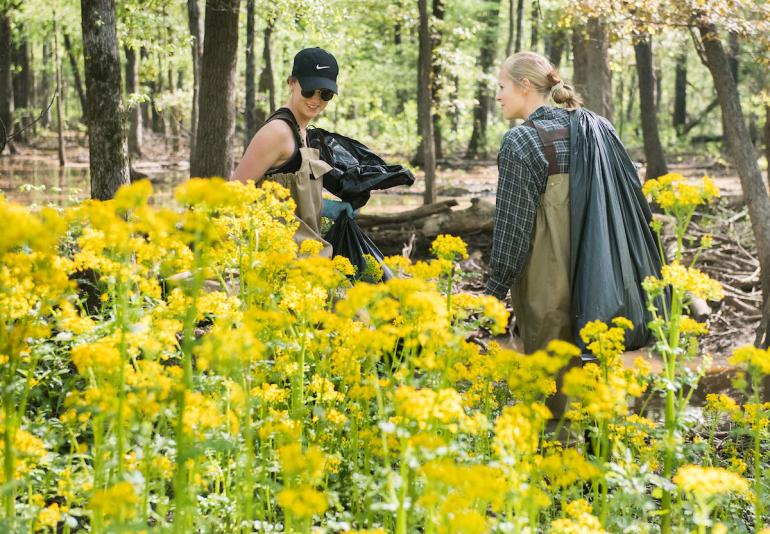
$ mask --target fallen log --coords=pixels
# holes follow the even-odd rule
[[[356,222],[363,227],[371,227],[381,225],[402,223],[416,220],[436,214],[450,211],[452,207],[458,205],[456,200],[451,199],[431,204],[422,206],[415,209],[396,213],[386,214],[373,214],[369,215],[363,214],[356,216]]]

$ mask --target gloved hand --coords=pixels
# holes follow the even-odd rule
[[[351,204],[347,202],[323,198],[322,201],[322,210],[321,214],[322,216],[336,221],[340,214],[344,211],[352,219],[354,216],[354,211]]]

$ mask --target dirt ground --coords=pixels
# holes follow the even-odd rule
[[[32,146],[18,145],[19,155],[0,157],[0,189],[9,199],[28,205],[68,205],[87,197],[89,189],[87,141],[83,132],[69,132],[67,136],[67,165],[63,170],[58,167],[55,136],[40,137]],[[752,342],[759,317],[758,304],[760,296],[758,271],[746,273],[716,260],[700,266],[708,273],[730,287],[731,294],[723,303],[713,304],[709,324],[712,332],[702,342],[702,351],[713,354],[715,373],[726,367],[726,359],[735,347]],[[700,212],[695,222],[699,231],[710,232],[720,236],[736,250],[745,252],[741,266],[756,262],[756,253],[747,214],[742,202],[740,182],[734,171],[721,162],[705,156],[673,157],[668,169],[695,180],[708,174],[722,190],[720,207]],[[469,206],[472,198],[482,198],[494,203],[497,178],[496,161],[492,158],[472,161],[460,158],[449,158],[438,162],[438,200],[453,199],[458,201],[457,210]],[[187,179],[189,166],[186,146],[174,154],[168,142],[148,132],[145,138],[143,157],[131,163],[136,174],[146,175],[155,186],[157,204],[170,203],[170,193],[175,185]],[[366,214],[403,211],[421,205],[424,184],[421,172],[416,172],[417,180],[413,187],[374,192],[370,201],[361,211]],[[467,272],[463,290],[482,291],[491,244],[491,231],[462,236],[467,241],[471,257],[463,266]],[[401,246],[383,249],[384,254],[399,254]],[[405,162],[407,157],[385,156],[391,162]],[[417,248],[415,257],[427,256],[427,247]],[[371,236],[377,243],[377,234]]]

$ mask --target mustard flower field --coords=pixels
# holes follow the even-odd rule
[[[88,201],[67,210],[32,210],[0,200],[0,320],[2,532],[234,532],[466,533],[761,532],[770,521],[768,460],[770,403],[762,403],[761,380],[770,373],[770,353],[750,346],[736,350],[729,362],[739,368],[739,398],[710,394],[703,410],[692,411],[689,398],[711,362],[697,347],[707,328],[686,315],[690,298],[722,299],[722,289],[681,252],[694,211],[719,196],[710,179],[693,186],[676,174],[646,181],[644,192],[675,220],[677,250],[658,279],[645,280],[655,337],[652,355],[625,366],[622,357],[627,319],[589,323],[580,335],[597,360],[577,366],[578,348],[560,340],[532,355],[474,341],[473,333],[503,334],[509,319],[505,306],[494,298],[458,292],[467,245],[457,237],[439,236],[433,244],[434,260],[413,263],[402,256],[385,259],[396,278],[377,284],[383,272],[375,261],[359,278],[346,258],[318,258],[319,243],[294,244],[293,202],[280,186],[193,179],[176,189],[174,207],[154,207],[149,181],[126,186],[109,202]],[[546,404],[564,367],[565,414],[556,418]]]

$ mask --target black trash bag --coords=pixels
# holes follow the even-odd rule
[[[401,185],[411,186],[416,181],[412,172],[400,165],[388,165],[381,158],[360,142],[337,133],[327,131],[321,128],[311,128],[307,132],[309,146],[318,149],[323,160],[334,168],[323,176],[324,188],[342,200],[350,203],[355,210],[367,204],[372,190],[389,188]]]
[[[347,257],[353,266],[358,270],[354,278],[361,279],[367,267],[367,262],[363,255],[369,254],[379,262],[383,272],[381,281],[385,282],[393,278],[393,274],[383,262],[383,255],[373,242],[361,229],[358,224],[343,211],[336,220],[333,225],[324,236],[325,240],[333,246],[333,256],[341,255]],[[371,282],[379,282],[379,280],[367,280]]]
[[[649,225],[653,216],[641,188],[636,168],[612,126],[603,118],[587,110],[579,109],[571,114],[570,131],[571,160],[570,164],[571,278],[573,333],[580,347],[585,351],[585,346],[578,334],[586,323],[595,320],[610,321],[615,317],[623,316],[633,323],[634,329],[626,332],[626,348],[631,351],[649,343],[651,333],[648,327],[651,316],[647,308],[647,299],[640,283],[649,275],[660,277],[661,261],[656,239]]]

